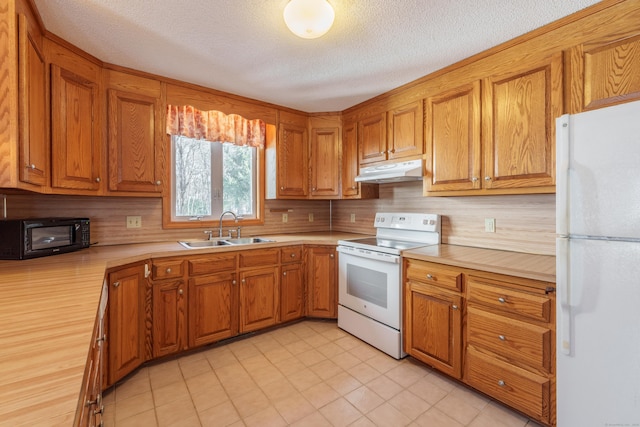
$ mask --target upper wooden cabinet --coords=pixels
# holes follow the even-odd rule
[[[538,62],[527,65],[504,74],[492,76],[483,80],[483,102],[482,123],[484,159],[483,186],[488,189],[507,189],[555,186],[555,119],[563,113],[562,54],[558,53]]]
[[[389,111],[387,120],[388,126],[388,146],[387,159],[395,159],[411,156],[422,155],[424,151],[423,132],[423,101],[419,100]]]
[[[360,165],[387,160],[386,152],[387,148],[386,135],[386,113],[377,113],[363,119],[358,122],[357,138],[359,151],[359,163]]]
[[[18,42],[19,50],[18,55],[19,77],[19,142],[20,148],[19,173],[20,181],[41,186],[49,186],[50,166],[50,145],[48,137],[48,127],[46,87],[46,64],[42,48],[42,36],[38,27],[29,20],[25,14],[21,13],[18,16]]]
[[[425,119],[426,145],[426,176],[424,182],[425,195],[449,195],[541,193],[555,191],[555,119],[562,114],[563,96],[562,73],[562,54],[556,54],[542,60],[522,65],[518,68],[477,81],[443,92],[427,98]]]
[[[86,194],[99,193],[103,188],[103,166],[104,150],[101,131],[102,103],[100,99],[101,89],[101,68],[83,57],[49,40],[45,43],[48,59],[51,63],[51,108],[52,186],[56,189],[64,189]],[[81,190],[91,190],[84,193]]]
[[[311,187],[309,193],[311,198],[338,198],[340,190],[339,186],[340,178],[340,136],[338,127],[330,127],[326,128],[311,128],[310,155]]]
[[[426,173],[424,181],[425,192],[436,191],[467,190],[481,188],[481,182],[479,178],[481,173],[480,106],[480,81],[471,83],[427,98],[425,105],[425,136],[426,146],[425,155]]]
[[[109,70],[107,79],[108,91],[108,152],[109,190],[158,193],[162,191],[162,184],[164,157],[163,131],[162,127],[163,119],[161,96],[161,85],[158,81]]]
[[[357,199],[378,198],[378,184],[363,184],[356,182],[355,178],[357,177],[359,169],[358,154],[358,142],[357,138],[358,130],[358,126],[356,122],[352,121],[346,121],[343,125],[341,154],[342,152],[341,165],[341,199]]]
[[[280,111],[279,118],[277,141],[267,140],[267,198],[276,198],[291,199],[308,198],[308,182],[309,178],[308,167],[308,121],[306,116]]]
[[[619,103],[640,99],[640,43],[640,36],[636,35],[632,37],[620,36],[612,40],[611,38],[599,39],[572,47],[568,52],[568,60],[569,68],[567,72],[570,91],[570,104],[567,108],[571,114],[604,107]]]

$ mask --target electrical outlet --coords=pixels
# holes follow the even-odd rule
[[[288,215],[287,213],[283,213],[282,216],[282,221],[283,223],[287,223],[288,221]]]
[[[494,218],[485,218],[485,232],[494,233],[496,232],[496,219]]]
[[[351,213],[350,216],[350,221],[351,223],[355,223],[356,219],[356,215],[355,213]]]
[[[126,228],[141,228],[141,216],[127,216],[126,219]]]
[[[314,215],[313,213],[309,213],[308,216],[308,221],[310,222],[314,222]]]

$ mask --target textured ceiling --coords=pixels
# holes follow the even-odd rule
[[[329,0],[336,12],[334,26],[325,36],[314,40],[300,39],[289,32],[283,21],[282,12],[287,0],[34,0],[47,29],[103,61],[309,112],[340,111],[593,4],[596,0]]]

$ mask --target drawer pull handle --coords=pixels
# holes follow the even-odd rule
[[[498,337],[501,341],[505,341],[506,339],[507,338],[503,335],[499,335],[499,337]]]
[[[296,254],[295,256],[295,253],[291,253],[290,257],[291,255],[291,258],[295,258]]]
[[[498,383],[498,384],[500,387],[504,387],[505,386],[505,382],[503,380],[499,380]]]
[[[502,304],[506,303],[506,299],[502,297],[500,297],[499,296],[498,301]]]
[[[427,274],[426,277],[427,279],[432,280],[433,278],[434,277],[430,274]]]

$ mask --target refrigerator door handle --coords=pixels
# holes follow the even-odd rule
[[[569,215],[569,165],[570,143],[570,116],[567,114],[556,119],[556,233],[560,236],[567,236],[569,233],[568,227]]]
[[[557,323],[560,336],[560,351],[566,355],[570,355],[572,346],[571,337],[572,322],[571,311],[571,288],[569,274],[569,239],[563,238],[558,238],[556,242],[556,255],[557,259],[556,272],[556,282],[559,307]]]

